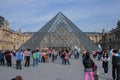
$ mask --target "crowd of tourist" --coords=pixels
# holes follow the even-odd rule
[[[0,66],[3,66],[12,67],[13,61],[12,63],[12,58],[15,57],[16,59],[16,67],[14,68],[18,69],[22,69],[22,67],[21,63],[24,59],[25,60],[24,67],[30,67],[30,62],[32,57],[32,66],[35,67],[33,66],[38,66],[40,62],[41,63],[48,63],[51,59],[51,62],[55,62],[58,58],[61,59],[61,64],[66,65],[70,65],[70,59],[72,54],[76,60],[77,59],[79,58],[79,54],[80,54],[76,49],[74,50],[63,50],[59,51],[54,49],[52,50],[49,49],[45,50],[46,49],[40,50],[35,50],[31,51],[29,48],[28,50],[24,50],[10,51],[6,50],[2,51],[0,51]],[[84,80],[88,80],[88,79],[90,75],[90,80],[98,80],[99,75],[97,71],[98,68],[94,60],[97,58],[98,61],[102,61],[102,65],[103,69],[105,75],[108,75],[108,71],[109,71],[108,65],[110,60],[112,61],[112,76],[113,80],[120,80],[120,51],[119,51],[116,49],[112,49],[110,52],[104,49],[101,51],[94,51],[92,52],[90,53],[89,51],[85,50],[80,53],[82,53],[82,57],[84,68]],[[92,57],[91,54],[91,53],[92,53]]]
[[[72,50],[68,51],[70,50],[61,50],[59,51],[54,49],[52,50],[49,49],[45,50],[47,49],[39,50],[35,50],[31,51],[30,49],[26,49],[28,50],[24,50],[10,51],[6,50],[2,51],[0,51],[0,66],[3,66],[12,67],[13,60],[12,59],[14,56],[16,59],[16,69],[22,69],[22,67],[21,63],[24,59],[25,60],[24,67],[29,67],[30,65],[31,57],[33,62],[32,66],[33,65],[34,66],[38,66],[39,63],[45,63],[49,62],[50,59],[53,63],[58,57],[61,59],[61,64],[68,65],[66,64],[70,65],[70,61],[69,60],[72,54],[73,56],[74,54],[75,59],[78,59],[79,55],[78,51],[76,50],[70,51]]]

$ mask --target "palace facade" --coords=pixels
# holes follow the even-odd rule
[[[105,49],[110,50],[114,48],[116,49],[120,49],[120,21],[118,21],[117,24],[116,28],[111,30],[112,31],[106,32],[104,29],[103,31],[102,35],[103,33],[102,37],[103,35],[102,42],[102,47]]]
[[[3,18],[5,17],[0,16],[0,50],[15,50],[19,48],[23,43],[31,37],[31,35],[21,33],[21,32],[20,28],[19,31],[15,31],[9,28],[9,22],[8,21]]]

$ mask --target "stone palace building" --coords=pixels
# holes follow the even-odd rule
[[[6,21],[4,17],[0,16],[0,50],[16,50],[20,48],[22,44],[23,44],[35,34],[35,32],[22,32],[20,28],[18,31],[16,31],[12,30],[9,26],[9,22],[7,20]],[[99,45],[100,44],[103,48],[108,49],[115,48],[113,47],[118,48],[120,48],[120,34],[119,36],[120,32],[120,21],[118,21],[117,26],[117,28],[112,30],[109,32],[105,32],[105,30],[102,31],[104,32],[99,33],[101,32],[84,32],[90,39],[91,40],[97,45]]]
[[[31,34],[26,34],[22,33],[20,29],[18,30],[20,31],[15,31],[9,28],[9,22],[8,21],[3,18],[5,17],[0,16],[0,50],[15,50],[19,48],[22,44],[32,36]]]

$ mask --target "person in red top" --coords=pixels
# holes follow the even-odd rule
[[[65,66],[68,62],[68,65],[70,65],[69,56],[71,55],[67,52],[69,51],[66,51],[65,56]]]

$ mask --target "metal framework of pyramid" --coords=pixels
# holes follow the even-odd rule
[[[33,49],[31,50],[46,48],[68,48],[72,49],[79,48],[83,50],[84,49],[91,51],[99,49],[98,48],[84,33],[65,16],[64,16],[62,12],[60,12],[54,17],[45,25],[37,32],[27,41],[19,48],[22,49]]]

